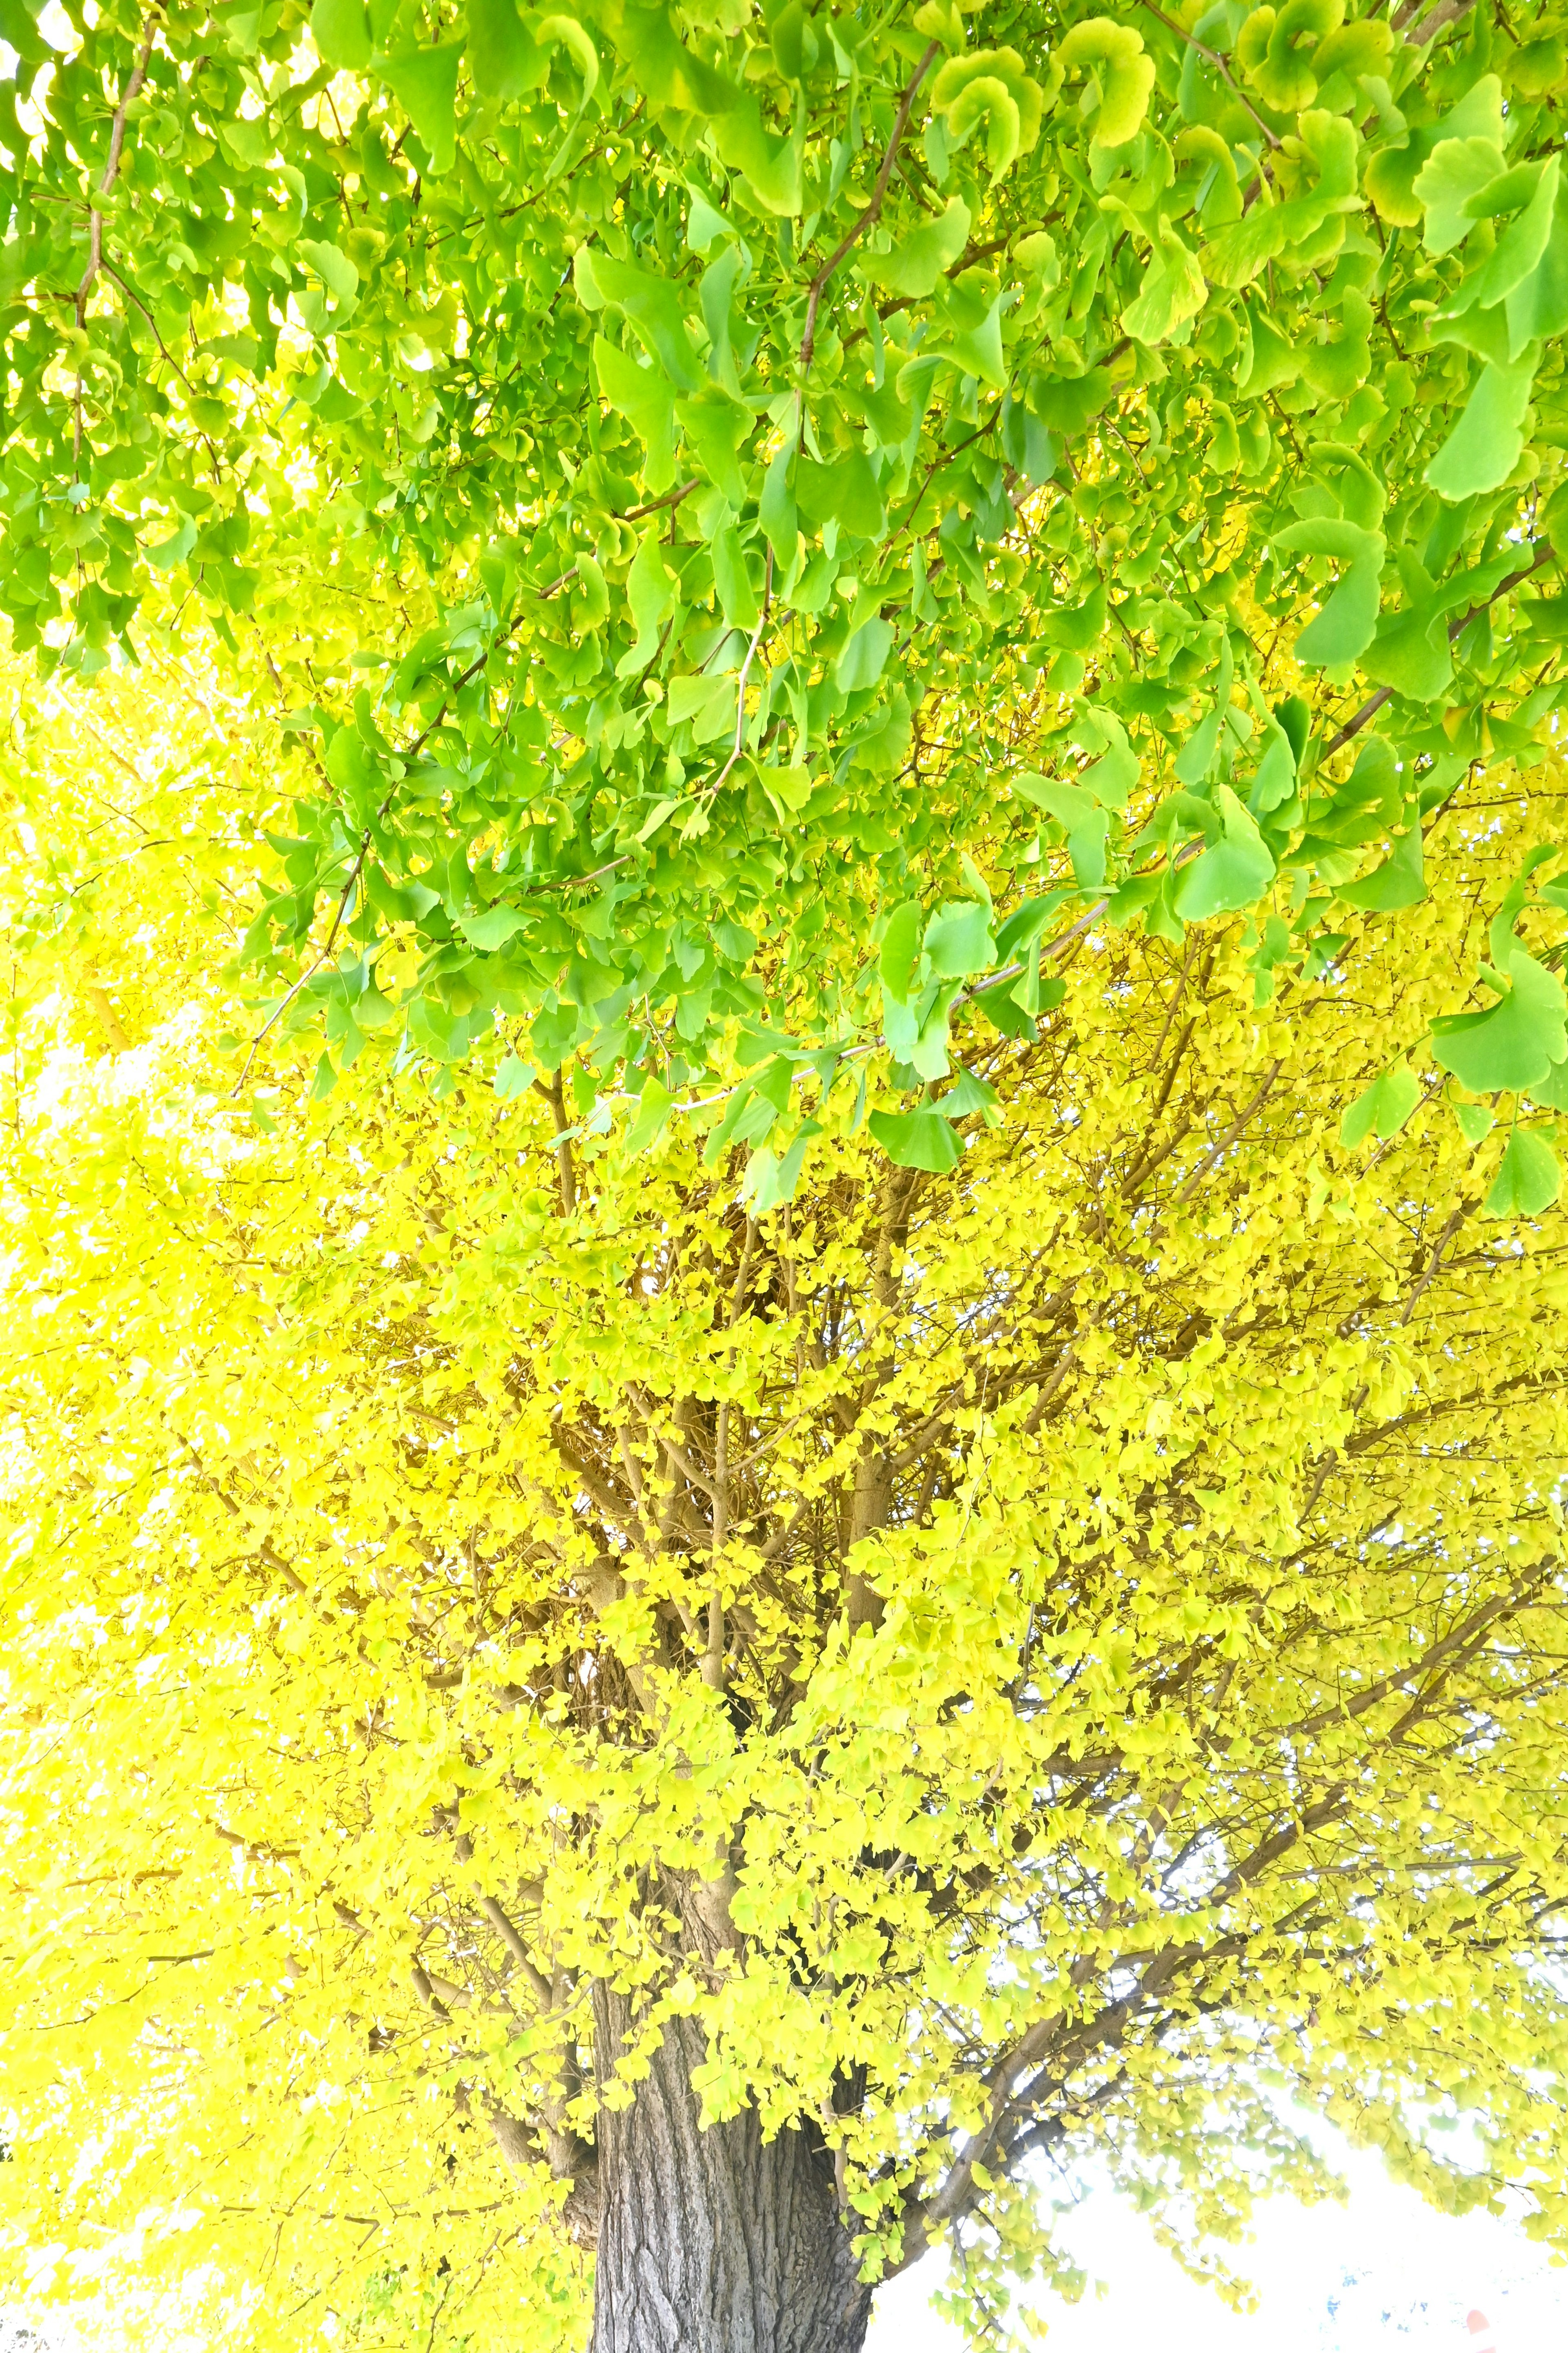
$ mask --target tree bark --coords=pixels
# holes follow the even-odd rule
[[[667,2021],[663,2042],[629,2109],[601,2112],[596,2126],[601,2203],[592,2353],[860,2353],[869,2316],[871,2291],[859,2282],[849,2239],[837,2215],[831,2160],[817,2137],[795,2128],[764,2144],[754,2110],[701,2130],[691,2073],[704,2055],[704,2034],[692,2021]],[[606,2076],[627,2027],[627,2007],[621,1999],[602,1989],[595,2001],[601,2082]]]

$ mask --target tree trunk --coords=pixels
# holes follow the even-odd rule
[[[848,2236],[837,2216],[831,2161],[817,2139],[796,2128],[764,2144],[754,2110],[702,2131],[690,2072],[704,2057],[704,2034],[692,2021],[668,2021],[662,2044],[629,2109],[601,2113],[596,2125],[600,2199],[593,2353],[860,2353],[870,2311],[870,2290],[859,2283]],[[626,2002],[601,1989],[596,2004],[601,2081],[608,2072],[628,2022]]]

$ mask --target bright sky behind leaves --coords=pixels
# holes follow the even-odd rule
[[[1556,2268],[1510,2221],[1478,2214],[1459,2220],[1438,2215],[1410,2190],[1390,2183],[1375,2158],[1343,2158],[1352,2189],[1348,2205],[1308,2209],[1283,2198],[1262,2211],[1254,2243],[1241,2252],[1237,2268],[1256,2282],[1261,2301],[1254,2315],[1233,2316],[1209,2290],[1187,2279],[1126,2201],[1103,2189],[1090,2194],[1070,2227],[1071,2244],[1087,2270],[1108,2284],[1105,2296],[1048,2310],[1047,2353],[1558,2353],[1568,2341],[1568,2269]],[[927,2309],[934,2275],[924,2267],[886,2290],[877,2307],[866,2353],[960,2353],[963,2338]],[[1472,2311],[1485,2316],[1486,2330],[1468,2327]]]

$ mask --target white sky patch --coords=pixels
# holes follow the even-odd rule
[[[1393,2184],[1375,2157],[1342,2148],[1333,2152],[1352,2188],[1348,2203],[1307,2206],[1283,2197],[1258,2209],[1251,2242],[1223,2252],[1231,2269],[1255,2283],[1260,2303],[1251,2315],[1233,2315],[1213,2292],[1192,2281],[1156,2242],[1145,2221],[1108,2186],[1095,2189],[1062,2229],[1065,2244],[1106,2294],[1089,2291],[1077,2307],[1043,2297],[1037,2307],[1048,2325],[1047,2353],[1563,2353],[1568,2345],[1568,2275],[1510,2220],[1477,2213],[1458,2220],[1440,2214],[1408,2189]],[[875,2309],[866,2353],[962,2353],[962,2337],[928,2309],[936,2269],[924,2264],[881,2292]]]

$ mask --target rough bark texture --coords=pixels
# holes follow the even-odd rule
[[[836,2208],[831,2164],[819,2144],[796,2130],[764,2145],[754,2112],[702,2131],[690,2072],[703,2058],[703,2034],[689,2020],[667,2023],[662,2045],[629,2110],[601,2114],[597,2126],[601,2204],[592,2353],[860,2353],[871,2306]],[[602,2067],[616,2050],[626,2024],[625,2005],[605,1993],[597,2004]]]

